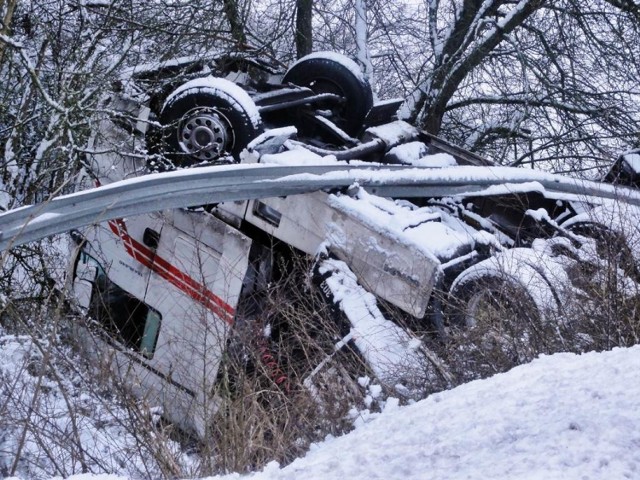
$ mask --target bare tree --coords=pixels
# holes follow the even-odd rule
[[[2,22],[0,26],[0,35],[6,36],[10,34],[11,30],[11,26],[13,21],[13,17],[17,1],[18,0],[0,0],[0,17],[2,18]],[[0,63],[2,63],[4,52],[4,44],[0,44]]]
[[[500,10],[512,2],[496,1],[479,2],[472,0],[465,0],[460,10],[454,12],[452,27],[441,34],[437,29],[437,19],[432,18],[438,15],[439,1],[429,1],[429,10],[430,28],[429,41],[433,50],[434,58],[433,72],[426,81],[420,84],[410,100],[410,120],[419,124],[431,133],[439,132],[447,105],[457,91],[459,86],[469,73],[485,60],[487,56],[542,5],[542,0],[522,0],[507,11]]]
[[[637,55],[632,46],[638,43],[637,9],[632,2],[600,0],[588,3],[565,0],[558,2],[527,0],[512,2],[490,0],[482,2],[432,0],[424,8],[395,6],[392,15],[389,7],[372,4],[372,31],[377,33],[369,39],[376,68],[386,73],[377,76],[386,83],[376,86],[394,93],[394,86],[404,86],[394,94],[409,95],[401,116],[434,133],[505,163],[522,164],[542,163],[556,171],[604,169],[619,150],[632,147],[637,140],[639,119],[637,74],[639,69]]]

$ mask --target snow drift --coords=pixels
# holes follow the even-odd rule
[[[260,472],[245,476],[234,474],[214,478],[226,480],[248,478],[253,480],[336,479],[467,479],[471,478],[504,479],[619,479],[640,478],[640,347],[579,355],[564,353],[541,357],[533,362],[485,380],[474,381],[451,390],[435,394],[410,406],[400,407],[390,399],[381,415],[362,413],[356,431],[339,438],[331,438],[314,446],[306,456],[281,469],[274,462]],[[73,480],[117,479],[122,477],[78,475]]]

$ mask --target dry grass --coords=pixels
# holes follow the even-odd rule
[[[307,449],[310,443],[320,440],[328,434],[339,435],[352,428],[348,413],[352,408],[361,406],[364,394],[356,379],[367,372],[358,354],[348,347],[336,352],[334,345],[347,333],[323,300],[308,277],[309,264],[304,263],[296,266],[290,275],[271,286],[268,292],[263,292],[262,311],[248,321],[248,326],[237,330],[230,343],[227,356],[218,385],[223,404],[212,430],[214,440],[212,446],[216,471],[251,471],[273,460],[285,464],[296,458]]]

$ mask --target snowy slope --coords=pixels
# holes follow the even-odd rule
[[[329,441],[282,470],[269,468],[252,479],[469,479],[609,479],[640,478],[640,346],[598,354],[592,353],[583,355],[561,354],[543,358],[487,380],[473,382],[449,391],[436,394],[411,406],[384,412],[380,417],[344,437]]]
[[[247,476],[253,480],[312,479],[492,479],[639,479],[640,473],[640,346],[581,355],[559,354],[542,358],[486,380],[472,382],[449,391],[439,393],[407,407],[398,407],[391,401],[383,413],[360,424],[354,432],[341,438],[332,438],[314,447],[306,456],[281,469],[272,463],[264,471]],[[75,476],[75,480],[91,478],[114,479],[118,477]],[[215,478],[227,480],[246,477],[234,474]]]

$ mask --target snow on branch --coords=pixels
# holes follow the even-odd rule
[[[14,40],[8,36],[0,34],[0,41],[12,47],[18,51],[22,62],[26,69],[32,81],[41,95],[42,95],[46,103],[52,108],[58,112],[63,113],[65,112],[65,108],[58,103],[50,96],[40,80],[35,67],[28,56],[24,46],[21,43]]]

